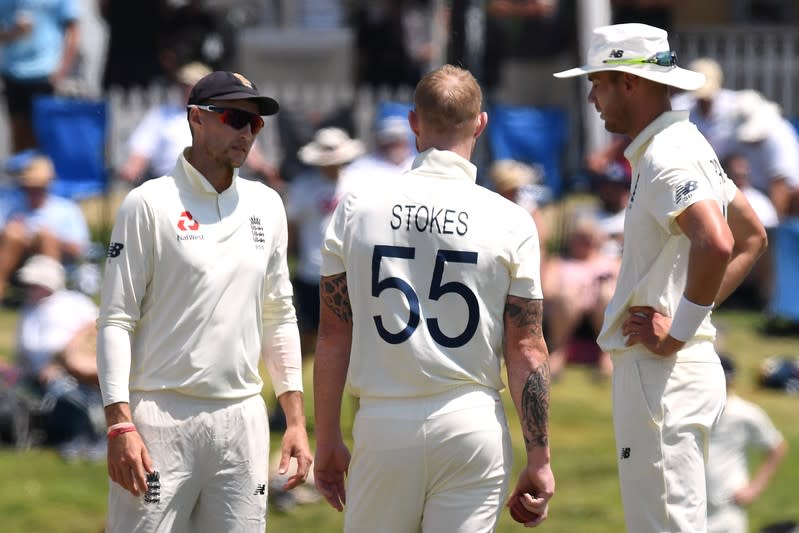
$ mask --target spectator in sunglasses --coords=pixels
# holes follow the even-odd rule
[[[281,197],[263,184],[239,178],[239,172],[264,124],[263,116],[275,115],[280,107],[274,99],[259,94],[256,86],[241,74],[217,70],[198,81],[189,94],[187,116],[192,136],[191,145],[180,154],[172,172],[134,188],[121,204],[109,243],[98,327],[98,371],[108,429],[108,465],[110,480],[108,531],[236,531],[264,529],[267,504],[269,429],[258,363],[262,358],[288,423],[282,441],[279,474],[286,473],[293,457],[297,469],[282,486],[285,491],[303,483],[312,464],[303,411],[300,344],[287,261],[287,223]]]

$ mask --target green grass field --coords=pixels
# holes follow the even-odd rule
[[[551,405],[551,438],[553,466],[557,483],[556,495],[551,503],[549,519],[538,530],[568,533],[618,533],[624,530],[616,474],[614,445],[612,432],[609,382],[595,382],[588,370],[576,367],[568,369],[560,381],[553,385]],[[104,464],[66,463],[50,450],[20,452],[0,449],[0,470],[3,480],[0,484],[0,530],[6,533],[55,532],[100,532],[103,527],[106,504],[107,481]],[[771,522],[787,519],[799,520],[799,504],[796,492],[796,480],[799,474],[799,397],[758,390],[753,381],[761,360],[769,355],[799,353],[797,337],[765,337],[758,333],[763,319],[756,313],[737,311],[718,312],[716,322],[725,328],[725,347],[737,360],[739,367],[739,393],[763,406],[789,441],[792,451],[765,495],[749,509],[752,532]],[[287,514],[270,512],[268,532],[327,533],[341,530],[342,516],[323,503],[296,507]],[[0,360],[11,356],[15,315],[3,311],[0,315]],[[310,434],[313,427],[311,388],[311,362],[306,367],[306,407]],[[518,459],[522,457],[521,439],[516,416],[511,409],[509,417]],[[504,533],[523,530],[504,512],[498,531]],[[273,434],[272,446],[278,445],[280,434]],[[266,392],[267,401],[272,404],[274,399]]]

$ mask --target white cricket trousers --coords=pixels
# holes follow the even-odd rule
[[[719,506],[711,506],[708,510],[708,533],[749,533],[747,510],[738,505],[735,502],[731,501],[727,503]]]
[[[725,378],[717,355],[711,342],[688,343],[676,356],[659,357],[638,346],[613,354],[613,415],[621,489],[627,532],[632,533],[706,533],[706,500],[705,467],[711,428],[721,415],[726,399]]]
[[[134,422],[150,454],[154,468],[160,472],[161,491],[159,503],[145,503],[142,495],[136,497],[110,480],[107,528],[108,533],[182,533],[219,532],[264,533],[266,523],[269,432],[265,406],[260,394],[241,400],[209,400],[190,397],[172,392],[131,393],[131,409]]]
[[[354,444],[347,482],[344,532],[349,533],[493,533],[508,494],[508,478],[512,468],[512,450],[503,408],[498,392],[476,385],[467,385],[434,396],[396,399],[361,398],[353,429]]]

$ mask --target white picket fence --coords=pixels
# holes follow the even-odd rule
[[[687,28],[677,32],[671,44],[678,52],[681,64],[685,65],[692,59],[704,56],[715,58],[722,67],[724,74],[724,86],[731,89],[755,89],[782,106],[784,115],[791,118],[799,118],[799,31],[793,26],[768,27],[764,26],[733,26],[727,27],[701,27]]]
[[[405,88],[395,91],[362,89],[357,91],[353,86],[324,84],[284,85],[271,84],[266,81],[259,83],[255,81],[262,93],[274,97],[281,104],[281,109],[298,114],[300,119],[312,124],[342,108],[351,107],[356,136],[364,141],[368,147],[372,146],[372,127],[378,104],[383,101],[410,103],[412,96],[411,88]],[[108,95],[110,117],[108,147],[109,165],[113,168],[118,168],[128,155],[127,141],[140,120],[150,107],[168,101],[177,102],[180,98],[179,92],[156,87],[145,89],[137,89],[126,92],[114,91]],[[279,161],[283,155],[283,149],[280,145],[276,118],[268,118],[265,130],[259,136],[258,141],[270,161]]]

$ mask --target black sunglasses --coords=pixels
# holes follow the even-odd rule
[[[253,135],[257,134],[264,126],[264,121],[262,117],[256,114],[243,110],[232,108],[225,108],[212,105],[200,105],[195,104],[188,106],[215,113],[220,114],[220,121],[236,130],[242,129],[249,124]]]
[[[604,60],[603,63],[607,64],[620,65],[647,64],[654,64],[665,67],[672,67],[677,65],[677,53],[674,51],[663,51],[646,58],[624,58],[616,59],[612,58]]]

